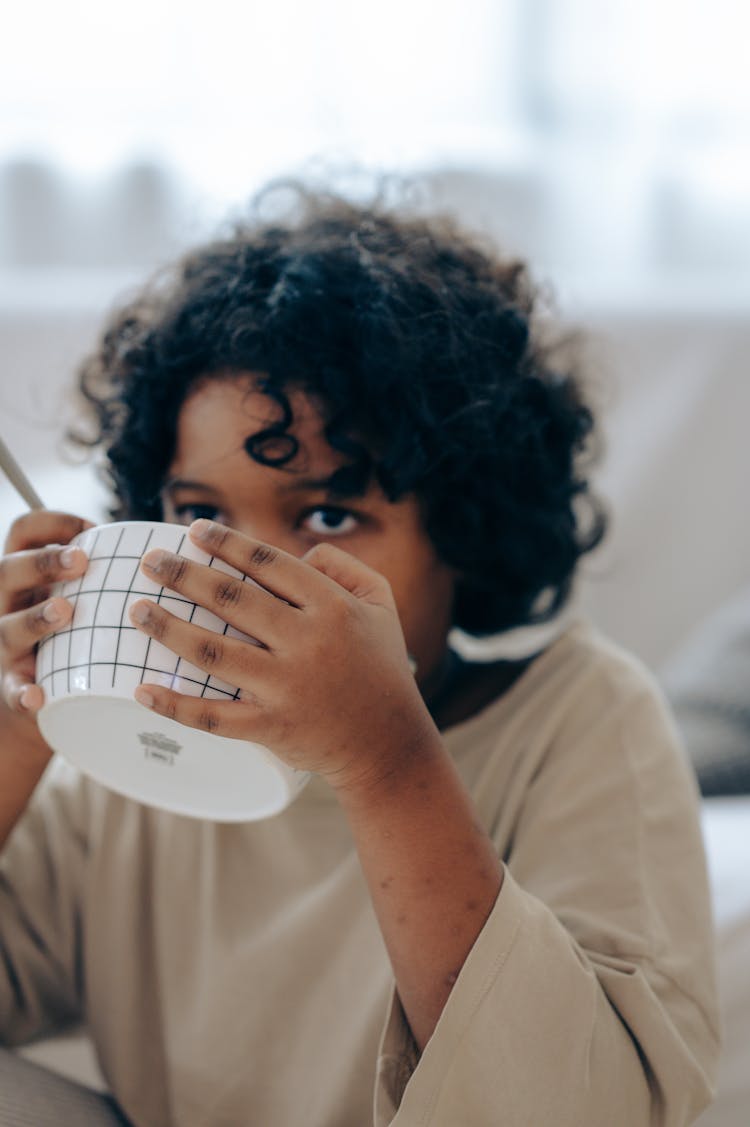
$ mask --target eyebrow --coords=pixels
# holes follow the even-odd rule
[[[170,493],[179,489],[187,489],[205,492],[216,492],[213,488],[203,483],[184,479],[175,478],[168,480],[162,488],[162,492]]]
[[[289,493],[307,491],[330,491],[333,473],[321,478],[296,478],[278,487],[280,492]],[[162,492],[171,494],[181,489],[215,494],[219,490],[215,487],[201,482],[178,478],[174,478],[167,482],[163,488]]]

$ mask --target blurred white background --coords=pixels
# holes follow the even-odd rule
[[[257,2],[133,0],[118,13],[92,0],[29,0],[6,11],[0,53],[0,408],[3,434],[34,478],[47,503],[101,517],[105,501],[88,471],[70,469],[60,458],[58,440],[71,375],[108,307],[153,267],[237,212],[268,177],[296,173],[336,182],[354,193],[367,188],[370,172],[390,171],[414,179],[420,199],[456,209],[474,226],[487,229],[507,248],[530,257],[536,276],[552,283],[565,316],[592,329],[604,342],[609,453],[600,478],[617,511],[610,546],[595,565],[589,603],[609,630],[654,662],[662,658],[697,617],[742,583],[750,551],[739,489],[746,478],[744,419],[750,406],[745,360],[750,340],[750,71],[746,59],[750,9],[739,0],[381,0],[377,5],[334,0]],[[22,503],[0,482],[0,520],[4,527]],[[639,613],[645,597],[663,607],[660,615]],[[667,526],[675,530],[672,545],[657,540]]]
[[[441,0],[383,0],[377,5],[330,0],[289,0],[168,4],[163,0],[132,0],[118,17],[95,0],[30,0],[5,12],[0,62],[0,262],[3,266],[148,264],[241,201],[268,176],[328,161],[404,171],[481,169],[493,177],[493,224],[544,271],[637,281],[646,276],[709,271],[722,281],[746,276],[750,249],[750,73],[746,58],[750,11],[741,0]]]
[[[599,482],[614,511],[608,546],[586,565],[579,601],[605,630],[657,668],[702,618],[749,581],[750,567],[748,420],[750,416],[750,90],[750,6],[743,0],[293,0],[132,1],[117,7],[94,0],[26,0],[4,6],[0,59],[0,429],[48,504],[101,519],[106,501],[89,468],[73,468],[60,457],[59,441],[73,370],[92,342],[104,312],[146,272],[232,215],[269,176],[297,173],[338,180],[353,193],[367,187],[367,169],[415,177],[421,199],[450,207],[532,261],[536,276],[552,283],[565,318],[587,327],[597,344],[608,447]],[[748,1121],[747,1017],[734,1003],[747,997],[747,937],[732,918],[722,935],[721,980],[729,1033],[719,1103],[701,1119],[701,1127],[745,1127]],[[24,505],[0,480],[0,530]],[[737,870],[738,822],[731,822],[721,856]]]

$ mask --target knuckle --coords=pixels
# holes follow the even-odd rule
[[[188,562],[186,558],[182,556],[177,555],[167,559],[159,570],[165,579],[166,579],[170,586],[177,587],[184,581],[188,568]]]
[[[220,720],[214,709],[204,708],[199,713],[197,719],[198,726],[209,733],[214,733],[220,728]]]
[[[250,553],[249,559],[251,568],[258,568],[267,566],[271,564],[278,558],[278,551],[271,546],[263,544],[259,544],[254,547]]]
[[[221,549],[225,544],[230,535],[231,530],[225,525],[217,523],[212,523],[206,531],[204,540],[211,548]]]
[[[168,718],[173,720],[177,719],[177,704],[175,698],[169,696],[164,703],[162,709],[163,715]]]
[[[198,664],[204,667],[212,668],[219,664],[223,658],[224,647],[218,639],[208,638],[204,638],[197,644],[196,655],[198,660]]]
[[[53,624],[47,621],[44,616],[44,604],[36,604],[26,610],[24,615],[25,625],[28,630],[32,635],[37,636],[42,635],[47,632],[52,632],[57,624]]]
[[[147,628],[149,632],[155,640],[161,641],[166,637],[168,626],[166,616],[154,606],[149,608],[143,623]]]
[[[243,596],[243,588],[242,584],[233,578],[228,577],[219,581],[216,586],[214,593],[214,600],[217,605],[224,608],[232,608],[237,606],[240,602]]]
[[[59,558],[59,549],[54,547],[48,547],[35,552],[33,556],[34,569],[39,577],[45,582],[53,581],[58,575],[60,569]]]

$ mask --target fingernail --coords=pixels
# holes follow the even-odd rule
[[[76,565],[76,555],[77,549],[73,547],[66,547],[59,553],[59,560],[60,564],[63,569],[70,569]]]
[[[215,526],[213,522],[205,518],[200,518],[190,524],[190,533],[197,539],[202,540],[206,540],[210,538]]]
[[[153,695],[145,688],[139,685],[135,690],[135,699],[141,704],[146,707],[152,708],[156,703]]]
[[[42,610],[42,618],[48,623],[53,624],[61,621],[62,616],[59,607],[53,603],[47,603]]]
[[[148,622],[150,615],[150,609],[147,603],[138,603],[131,606],[130,611],[131,618],[136,622],[140,624],[144,624]]]
[[[147,554],[143,560],[144,565],[150,570],[154,571],[158,571],[169,558],[171,554],[163,549],[154,549]]]

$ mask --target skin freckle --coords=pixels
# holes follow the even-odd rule
[[[466,901],[466,909],[470,912],[476,912],[479,907],[478,901],[475,899],[470,899]]]
[[[387,890],[391,886],[393,882],[393,876],[388,876],[380,881],[380,889]]]
[[[404,926],[407,922],[408,916],[403,913],[398,916],[396,921],[399,926]]]

